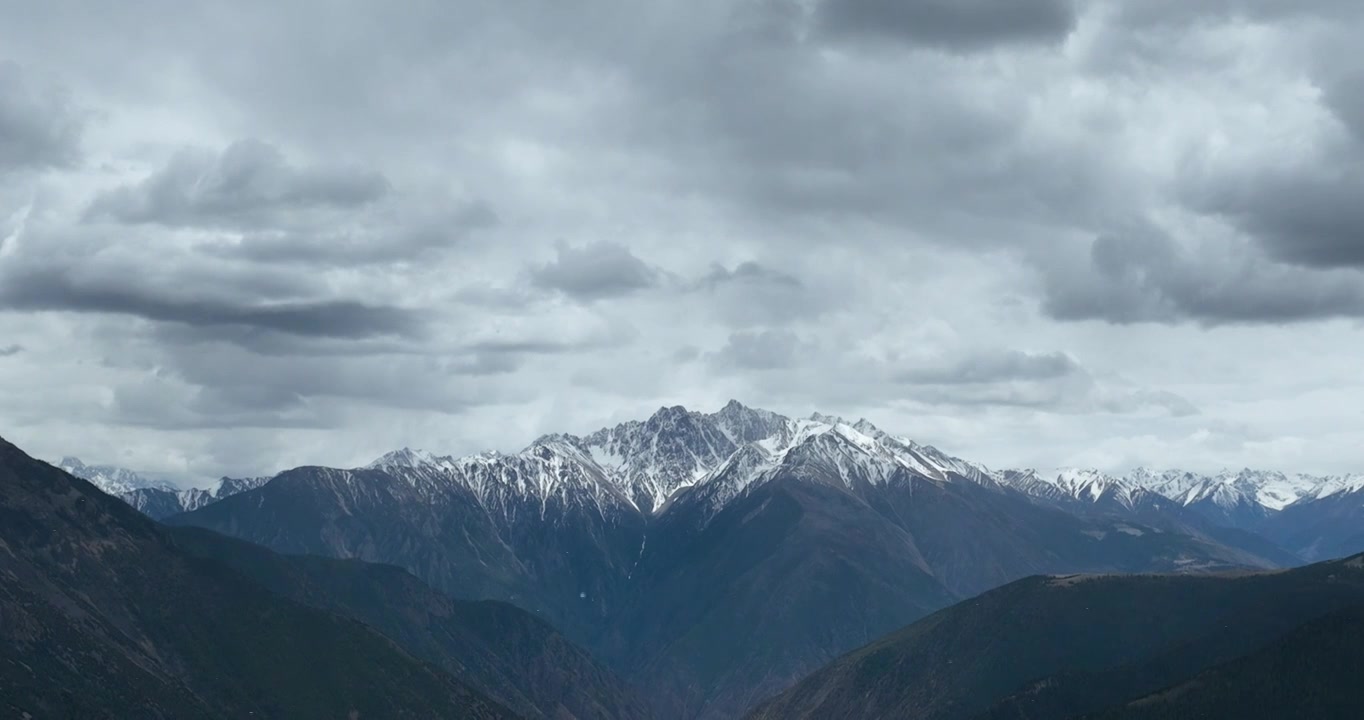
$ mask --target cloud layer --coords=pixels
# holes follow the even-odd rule
[[[69,454],[192,479],[309,463],[355,464],[401,444],[452,452],[516,448],[544,431],[582,431],[677,403],[708,407],[732,397],[786,412],[856,415],[993,465],[1255,465],[1326,472],[1357,470],[1360,323],[1364,311],[1364,64],[1354,51],[1364,12],[1355,2],[1242,0],[790,0],[621,3],[417,3],[394,9],[356,2],[239,3],[214,9],[166,0],[139,0],[99,14],[34,2],[6,11],[0,34],[0,365],[10,391],[0,401],[1,433],[51,456]]]

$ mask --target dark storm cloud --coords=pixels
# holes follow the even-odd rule
[[[965,385],[1017,381],[1048,381],[1084,373],[1075,359],[1064,353],[1035,354],[1018,351],[1003,352],[974,354],[946,366],[914,369],[903,372],[897,377],[900,381],[912,384]]]
[[[86,114],[76,107],[66,91],[33,76],[28,70],[13,62],[0,61],[0,173],[19,169],[69,166],[79,157],[79,147]]]
[[[1058,320],[1102,320],[1116,324],[1194,322],[1205,326],[1266,323],[1277,324],[1342,317],[1364,317],[1364,279],[1352,272],[1318,272],[1279,264],[1263,257],[1255,248],[1238,243],[1186,250],[1158,231],[1150,228],[1097,238],[1091,246],[1088,262],[1046,268],[1044,311]]]
[[[1077,11],[1072,0],[823,0],[815,11],[818,28],[830,34],[894,39],[913,44],[956,50],[970,50],[1003,44],[1056,42],[1067,36],[1075,24]]]
[[[1316,268],[1364,267],[1364,202],[1364,171],[1358,163],[1364,161],[1362,154],[1348,166],[1311,168],[1296,173],[1271,170],[1261,175],[1229,179],[1203,207],[1226,216],[1241,229],[1258,240],[1268,255],[1281,262]]]
[[[10,344],[0,348],[0,357],[8,357],[16,355],[23,351],[24,347],[18,344]]]
[[[175,226],[254,226],[277,218],[282,213],[319,208],[354,208],[378,200],[389,191],[389,183],[379,172],[349,167],[298,167],[291,164],[277,147],[257,140],[242,140],[229,146],[219,154],[193,149],[181,150],[163,167],[139,183],[104,192],[93,201],[87,214],[90,218],[111,218],[124,223]]]
[[[575,299],[587,301],[626,295],[660,285],[663,274],[637,257],[625,246],[607,242],[598,242],[578,248],[560,244],[557,249],[557,257],[554,261],[534,267],[529,271],[532,284],[544,289],[555,290]]]
[[[10,272],[0,280],[0,308],[23,311],[56,311],[128,315],[154,321],[206,327],[229,326],[256,328],[301,336],[331,338],[366,338],[378,336],[413,336],[420,332],[423,324],[419,313],[410,310],[349,300],[284,301],[257,304],[222,298],[202,298],[148,288],[136,278],[118,279],[106,277],[82,278],[65,269],[31,269],[23,272]]]
[[[1202,178],[1187,191],[1189,202],[1200,210],[1224,216],[1259,242],[1269,256],[1281,262],[1315,268],[1364,267],[1364,185],[1364,72],[1355,71],[1332,80],[1323,92],[1326,105],[1343,127],[1345,136],[1331,139],[1323,149],[1292,164],[1275,162],[1250,170],[1238,168]]]

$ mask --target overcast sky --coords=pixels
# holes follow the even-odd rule
[[[70,454],[190,481],[311,464],[356,465],[404,444],[447,453],[518,449],[545,431],[584,432],[674,404],[713,411],[730,398],[788,413],[854,416],[992,466],[1251,467],[1326,473],[1364,470],[1364,57],[1364,3],[1351,0],[928,0],[238,2],[0,0],[0,435],[45,458]]]

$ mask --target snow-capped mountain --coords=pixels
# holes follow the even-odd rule
[[[505,508],[514,497],[542,503],[552,495],[607,511],[624,504],[646,515],[657,515],[667,507],[669,500],[687,490],[708,497],[717,508],[756,483],[790,465],[819,465],[826,479],[836,478],[850,487],[859,482],[882,483],[898,469],[938,481],[957,479],[983,480],[991,477],[989,469],[882,431],[864,419],[851,424],[841,418],[816,413],[808,418],[794,419],[731,402],[718,412],[707,414],[676,407],[663,407],[646,421],[632,421],[583,436],[560,434],[544,436],[518,454],[490,452],[459,458],[408,448],[392,451],[364,467],[396,474],[413,483],[454,483],[464,486],[486,503],[492,501]]]
[[[1143,502],[1143,493],[1157,495],[1223,526],[1251,529],[1293,504],[1364,489],[1364,475],[1324,477],[1247,469],[1207,475],[1181,470],[1155,471],[1141,467],[1124,474],[1109,474],[1097,470],[1072,468],[1047,472],[1011,471],[995,474],[995,480],[1038,498],[1053,501],[1065,500],[1098,504],[1111,503],[1130,508]]]
[[[195,510],[227,497],[258,487],[269,481],[270,476],[247,478],[221,478],[208,488],[177,489],[164,487],[144,487],[114,494],[144,514],[158,520],[180,513]]]
[[[1364,474],[1351,474],[1347,475],[1322,477],[1319,481],[1304,489],[1295,500],[1318,500],[1341,495],[1352,495],[1364,491]]]
[[[150,488],[174,491],[176,488],[168,483],[148,479],[130,470],[110,465],[86,465],[78,457],[67,456],[55,465],[67,472],[90,482],[108,494],[117,495],[144,488]]]
[[[238,493],[258,487],[268,481],[270,477],[238,478],[222,477],[208,488],[181,489],[167,482],[150,480],[131,470],[109,465],[87,465],[76,457],[66,456],[56,466],[77,477],[87,480],[105,493],[119,498],[146,515],[158,520],[178,513],[191,511]]]

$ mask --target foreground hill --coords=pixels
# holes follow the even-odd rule
[[[0,439],[0,651],[0,707],[7,716],[57,717],[236,718],[252,715],[271,718],[406,717],[514,718],[513,714],[468,685],[399,649],[392,641],[352,619],[286,600],[222,565],[185,552],[154,523],[88,483],[34,459]]]
[[[1299,627],[1264,648],[1204,672],[1185,682],[1085,719],[1090,720],[1184,720],[1190,718],[1225,718],[1229,720],[1254,717],[1277,718],[1356,718],[1364,714],[1364,686],[1359,681],[1364,672],[1364,609],[1350,608],[1329,614]]]
[[[1189,680],[1203,671],[1255,652],[1300,626],[1334,612],[1364,606],[1364,564],[1357,558],[1281,572],[1214,576],[1093,576],[1037,577],[1022,580],[930,616],[834,662],[758,708],[752,719],[849,717],[948,720],[963,718],[1067,718],[1104,710]],[[1225,677],[1253,677],[1258,662],[1223,672]],[[1206,697],[1235,694],[1235,688],[1210,689],[1204,679]],[[1171,717],[1246,717],[1242,715],[1176,715]]]

